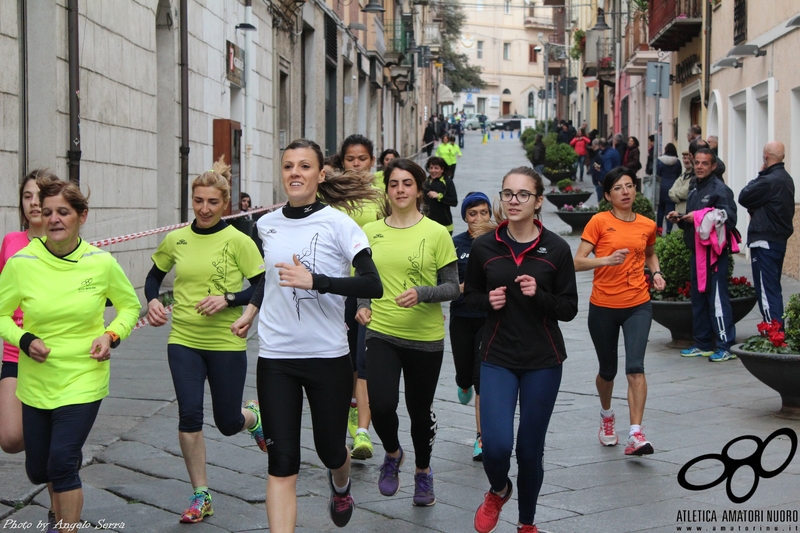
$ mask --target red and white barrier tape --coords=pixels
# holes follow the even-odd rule
[[[133,330],[134,331],[143,327],[150,325],[149,321],[145,315],[144,317],[140,318]],[[173,304],[171,304],[167,306],[166,305],[165,310],[167,314],[171,314],[173,309]]]
[[[143,237],[170,231],[176,229],[189,225],[189,221],[184,223],[176,224],[154,229],[111,238],[97,240],[89,243],[93,246],[99,247],[108,246],[122,242],[128,241]],[[283,203],[270,206],[258,208],[247,212],[243,212],[223,217],[221,218],[225,220],[241,217],[248,215],[271,211],[285,205]]]

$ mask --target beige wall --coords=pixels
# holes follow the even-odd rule
[[[800,173],[800,69],[794,68],[800,48],[800,33],[795,29],[781,36],[787,20],[800,12],[797,2],[786,0],[770,2],[770,9],[750,9],[748,13],[748,44],[757,44],[768,53],[762,57],[741,58],[742,68],[712,69],[707,131],[719,131],[721,156],[727,165],[726,180],[737,196],[742,187],[756,176],[762,164],[762,151],[764,143],[773,139],[781,140],[786,146],[786,169],[796,178]],[[712,64],[726,56],[733,45],[733,7],[731,2],[723,2],[719,8],[712,12],[714,31],[711,48]],[[800,241],[793,237],[786,257],[785,272],[796,277],[800,276]],[[739,208],[739,230],[745,233],[749,217],[744,210]],[[800,200],[800,190],[794,200]]]

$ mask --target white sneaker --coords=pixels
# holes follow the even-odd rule
[[[618,444],[618,437],[615,430],[615,415],[613,414],[609,417],[603,417],[601,414],[601,425],[598,434],[598,439],[603,446],[614,446]]]

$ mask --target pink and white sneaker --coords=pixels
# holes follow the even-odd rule
[[[603,417],[601,414],[601,426],[598,435],[598,439],[603,446],[614,446],[618,444],[618,437],[615,430],[615,415],[613,414],[609,417]]]
[[[636,432],[628,438],[627,445],[624,454],[637,456],[653,454],[654,450],[652,444],[645,438],[644,434],[640,432]]]

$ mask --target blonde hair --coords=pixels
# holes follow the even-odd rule
[[[230,201],[231,195],[231,188],[230,184],[231,176],[231,166],[225,163],[225,157],[223,154],[217,161],[213,163],[211,170],[205,172],[199,175],[192,183],[192,192],[198,187],[212,187],[217,189],[221,192],[223,201],[226,205]]]
[[[317,193],[323,203],[344,210],[349,214],[361,210],[363,202],[374,202],[380,207],[379,211],[385,211],[385,195],[381,190],[373,186],[374,175],[367,170],[350,170],[343,171],[337,170],[327,173],[323,182],[319,184]]]

